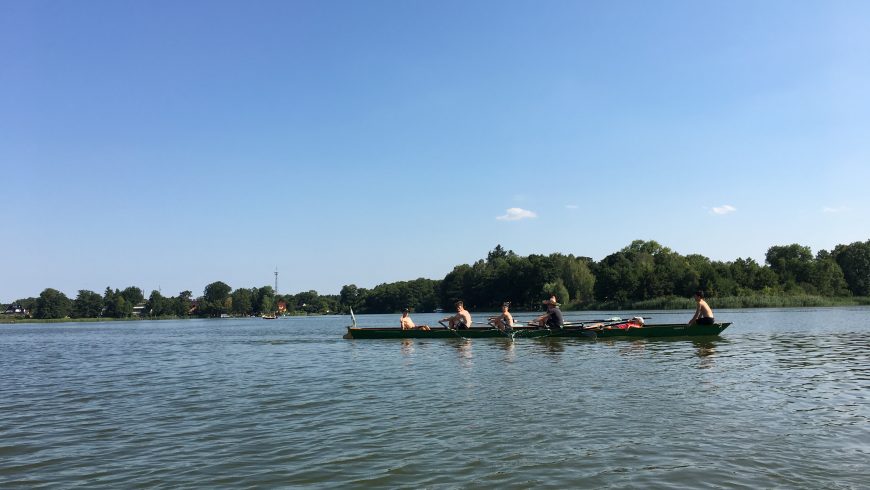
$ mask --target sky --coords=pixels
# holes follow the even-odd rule
[[[77,291],[135,286],[173,296],[186,289],[200,296],[205,285],[220,280],[235,288],[272,285],[277,268],[281,294],[311,290],[334,295],[347,283],[363,287],[421,277],[441,279],[458,264],[473,263],[499,244],[521,255],[561,253],[601,259],[637,240],[653,240],[682,254],[698,254],[724,261],[750,257],[762,263],[768,247],[798,243],[816,251],[870,238],[870,3],[862,1],[359,1],[9,1],[0,2],[0,208],[5,219],[0,235],[0,303],[37,295],[49,287],[75,298]]]

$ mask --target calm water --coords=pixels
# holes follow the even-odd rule
[[[624,341],[501,339],[414,341],[341,339],[348,317],[141,322],[94,324],[0,325],[0,487],[183,488],[306,486],[323,487],[564,487],[869,488],[870,478],[870,309],[864,308],[717,311],[718,319],[735,322],[719,339]],[[642,312],[656,323],[687,320],[692,312]],[[363,325],[398,324],[398,315],[358,317]],[[416,322],[433,322],[435,315],[414,315]],[[588,318],[602,315],[569,313],[568,318]]]

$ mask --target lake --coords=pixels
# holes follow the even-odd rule
[[[173,488],[257,487],[469,487],[868,488],[870,477],[870,307],[841,308],[717,310],[717,320],[734,322],[720,337],[693,339],[594,340],[576,339],[343,340],[347,316],[244,319],[0,325],[0,487]],[[692,311],[637,312],[566,312],[566,320],[642,314],[652,323],[686,322]],[[399,315],[360,315],[360,326],[398,325]],[[440,315],[417,315],[415,322],[433,324]],[[480,322],[487,314],[472,312]]]

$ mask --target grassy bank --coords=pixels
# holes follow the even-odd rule
[[[137,321],[160,320],[200,319],[205,317],[181,317],[168,315],[170,316],[150,317],[140,317],[118,318],[101,317],[97,318],[72,318],[44,319],[30,318],[19,316],[0,316],[0,324],[21,324],[25,323],[30,324],[57,323],[87,323],[96,322]],[[313,314],[308,314],[304,312],[292,312],[286,316],[320,316]],[[229,317],[232,318],[260,318],[257,316],[248,317],[245,316],[241,317]]]
[[[754,295],[750,296],[731,296],[707,298],[707,302],[715,309],[805,307],[861,306],[870,304],[870,297],[827,297],[811,295],[787,296]],[[696,304],[692,298],[672,297],[662,297],[648,300],[619,304],[611,302],[598,304],[591,308],[597,310],[620,309],[664,310],[689,309],[694,309]]]
[[[65,323],[74,322],[78,323],[99,322],[125,321],[134,320],[139,320],[139,318],[122,319],[108,318],[78,318],[42,319],[19,317],[14,317],[8,318],[4,317],[0,317],[0,324],[34,323]]]

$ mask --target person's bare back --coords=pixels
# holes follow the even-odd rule
[[[703,324],[711,324],[714,322],[714,318],[712,310],[705,300],[702,290],[695,293],[694,298],[697,303],[697,307],[695,312],[688,325]]]

